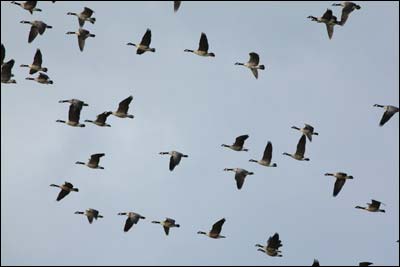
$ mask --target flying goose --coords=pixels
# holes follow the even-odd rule
[[[13,1],[11,3],[15,4],[30,12],[30,14],[33,14],[33,11],[38,11],[38,12],[42,11],[41,9],[37,8],[36,9],[37,1],[27,1],[23,3],[20,3]]]
[[[175,223],[175,220],[170,218],[166,218],[166,220],[159,222],[161,221],[152,221],[152,223],[159,224],[161,224],[162,225],[166,235],[168,236],[169,234],[169,229],[173,227],[180,227],[180,225]]]
[[[360,261],[359,266],[369,266],[373,264],[372,262],[361,262]]]
[[[76,127],[85,127],[85,124],[81,124],[79,123],[81,108],[82,110],[83,103],[77,102],[70,104],[69,109],[68,121],[58,120],[56,122],[64,123],[71,126]]]
[[[171,151],[169,152],[161,152],[158,154],[165,155],[171,155],[170,159],[169,168],[170,171],[173,171],[176,166],[180,163],[182,157],[187,157],[189,156],[182,153],[175,151]]]
[[[7,62],[2,64],[1,67],[1,83],[16,83],[16,80],[14,79],[10,79],[14,76],[12,73],[12,69],[14,65],[15,62],[12,58],[11,60]]]
[[[103,218],[103,216],[101,215],[99,215],[99,211],[96,210],[91,208],[89,209],[88,209],[84,212],[80,211],[76,211],[75,214],[81,214],[86,215],[90,224],[92,224],[93,220],[93,218],[97,220],[99,218]]]
[[[139,45],[137,45],[133,43],[127,43],[127,45],[129,45],[137,47],[137,54],[140,55],[147,51],[154,52],[156,51],[155,48],[151,48],[149,47],[151,42],[151,30],[149,29],[147,29]]]
[[[79,14],[71,12],[68,12],[67,15],[72,15],[77,16],[79,23],[80,27],[83,27],[86,20],[94,24],[97,18],[91,17],[94,12],[93,10],[87,7],[84,7],[84,10],[80,13]]]
[[[78,161],[75,163],[78,164],[85,165],[91,168],[96,169],[104,169],[104,167],[98,165],[101,157],[105,156],[105,154],[103,153],[100,153],[96,154],[92,154],[91,157],[87,163],[82,162]]]
[[[36,38],[38,34],[43,35],[44,31],[45,33],[46,28],[52,28],[52,26],[48,25],[45,23],[44,22],[35,20],[36,21],[21,21],[20,23],[26,24],[30,24],[31,26],[30,33],[29,31],[28,43],[30,43]]]
[[[237,137],[236,137],[235,141],[233,145],[228,145],[224,144],[220,145],[223,147],[227,147],[235,151],[248,151],[248,149],[244,148],[243,147],[245,140],[250,136],[248,135],[242,135]]]
[[[91,34],[89,31],[82,28],[79,28],[79,30],[75,32],[70,31],[65,34],[76,34],[78,38],[78,43],[80,51],[84,51],[85,41],[88,37],[95,37],[95,34]]]
[[[128,217],[126,220],[126,222],[124,228],[124,232],[128,232],[133,225],[138,223],[139,219],[145,219],[145,217],[140,215],[140,214],[133,212],[121,212],[117,214],[120,215],[127,215]]]
[[[118,117],[121,118],[129,118],[133,119],[134,117],[134,115],[130,115],[127,113],[129,108],[129,104],[130,104],[133,98],[133,96],[129,96],[129,97],[125,99],[119,103],[119,106],[116,112],[112,112],[113,115]]]
[[[53,84],[53,81],[49,79],[49,78],[45,73],[39,72],[39,74],[36,78],[28,77],[27,76],[26,80],[33,80],[39,82],[37,83],[46,84]]]
[[[308,16],[309,19],[310,17],[312,21],[315,21],[319,23],[325,23],[326,25],[327,30],[329,39],[331,39],[333,35],[334,30],[334,26],[339,24],[338,20],[337,22],[337,17],[332,15],[332,10],[328,9],[327,10],[323,15],[324,16],[320,17]]]
[[[78,188],[73,188],[73,184],[69,183],[70,182],[66,182],[62,185],[51,184],[50,186],[55,187],[57,187],[61,189],[60,194],[59,192],[57,199],[55,200],[59,201],[63,199],[66,196],[72,191],[77,192],[79,192]]]
[[[275,256],[280,257],[282,257],[281,253],[281,251],[279,251],[279,247],[283,246],[282,245],[280,238],[279,240],[279,235],[280,234],[276,233],[271,237],[270,236],[267,242],[267,245],[265,246],[258,244],[254,245],[257,247],[261,247],[258,249],[257,250],[265,253],[270,256],[275,257]]]
[[[381,204],[381,202],[376,200],[371,199],[373,200],[370,201],[373,203],[367,203],[368,207],[365,207],[357,206],[354,208],[361,209],[371,212],[381,212],[385,213],[385,210],[381,209],[379,209]]]
[[[291,157],[297,160],[304,161],[309,161],[309,158],[305,158],[304,156],[306,143],[306,136],[304,135],[302,135],[297,145],[297,148],[295,154],[291,154],[284,152],[283,155],[286,155]]]
[[[301,131],[305,136],[306,134],[306,136],[311,143],[312,139],[312,135],[318,135],[318,133],[316,132],[314,132],[314,128],[311,125],[305,124],[305,127],[301,128],[295,127],[297,126],[292,126],[291,128]]]
[[[214,239],[227,238],[224,236],[220,235],[221,230],[224,223],[226,221],[225,218],[222,219],[213,224],[212,229],[207,233],[202,231],[198,231],[197,234],[202,234]]]
[[[275,163],[271,164],[272,152],[272,144],[269,140],[267,144],[268,145],[266,145],[262,159],[258,161],[253,159],[248,160],[251,162],[255,162],[263,166],[270,167],[277,167],[277,164]]]
[[[200,39],[199,46],[198,50],[193,50],[185,49],[184,52],[191,52],[197,55],[206,57],[207,56],[211,57],[215,57],[215,54],[213,53],[208,53],[209,46],[206,34],[205,33],[201,33],[201,37]]]
[[[242,65],[250,69],[257,80],[258,78],[258,69],[264,70],[265,68],[265,66],[263,65],[259,65],[259,56],[257,53],[253,52],[249,53],[250,57],[249,61],[246,63],[242,63],[236,62],[235,65]]]
[[[98,115],[97,116],[95,121],[90,120],[86,120],[83,122],[89,122],[99,126],[106,127],[111,127],[111,125],[106,123],[106,120],[108,116],[112,114],[112,112],[108,111],[110,112],[104,112]]]
[[[346,181],[346,179],[353,179],[353,176],[350,176],[343,172],[337,172],[335,173],[325,173],[325,176],[332,176],[336,177],[336,181],[334,185],[334,187],[333,196],[336,197],[341,190]]]
[[[5,48],[3,44],[1,44],[1,66],[2,66],[4,62],[5,56],[6,53]]]
[[[312,266],[320,266],[319,261],[316,259],[314,259]]]
[[[225,168],[224,171],[234,171],[235,173],[235,178],[238,190],[239,188],[239,191],[242,187],[244,183],[245,179],[247,175],[252,175],[255,173],[251,172],[250,172],[244,169],[238,168]]]
[[[349,14],[355,10],[356,9],[360,9],[362,8],[358,5],[352,2],[346,1],[344,1],[340,3],[335,3],[331,5],[334,6],[341,6],[343,7],[341,17],[341,21],[340,19],[339,25],[343,26],[347,20],[349,16]]]
[[[388,105],[384,105],[374,104],[374,107],[379,107],[384,108],[385,111],[383,115],[379,124],[379,126],[383,126],[395,113],[399,112],[399,108],[394,106]]]
[[[31,74],[31,75],[39,71],[47,72],[48,69],[44,67],[42,67],[42,55],[40,49],[37,49],[34,58],[33,63],[29,65],[23,64],[19,66],[22,67],[26,67],[30,68],[29,74]]]
[[[174,12],[177,12],[181,4],[181,1],[174,1]]]
[[[82,101],[78,99],[70,99],[68,100],[60,100],[59,103],[65,103],[76,104],[84,106],[88,106],[88,104],[83,101]]]

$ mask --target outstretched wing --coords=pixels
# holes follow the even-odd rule
[[[238,136],[235,140],[235,144],[234,142],[233,146],[238,146],[242,147],[243,146],[245,141],[249,136],[250,135],[240,135],[242,136]]]
[[[207,37],[205,33],[201,33],[201,37],[200,39],[199,46],[198,50],[201,51],[209,52],[208,51],[209,47]]]
[[[335,198],[341,190],[344,185],[346,181],[346,179],[336,179],[336,183],[335,181],[333,195]]]
[[[272,162],[271,161],[272,155],[272,143],[270,142],[268,142],[263,155],[262,160],[268,163]]]
[[[379,124],[381,126],[382,126],[395,114],[392,112],[390,112],[386,110],[383,115]]]
[[[211,231],[210,231],[211,233],[219,235],[222,229],[222,227],[225,221],[225,218],[222,219],[213,224]]]
[[[140,45],[142,45],[148,47],[149,47],[149,46],[151,42],[151,30],[149,29],[147,29],[146,32],[142,38]]]
[[[118,113],[122,113],[126,114],[127,113],[129,108],[129,104],[130,104],[133,98],[133,96],[129,96],[129,97],[120,102],[119,105],[117,112]]]
[[[306,136],[304,135],[302,135],[297,145],[296,154],[297,154],[303,157],[305,152],[306,138]]]
[[[55,200],[59,201],[64,198],[64,197],[70,193],[70,191],[65,190],[61,190],[59,194],[58,195],[57,199]]]
[[[251,52],[250,54],[249,52],[250,58],[248,62],[250,64],[256,66],[259,64],[259,55],[257,53],[253,52]]]

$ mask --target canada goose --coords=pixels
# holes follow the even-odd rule
[[[170,218],[166,218],[166,220],[159,222],[161,221],[152,221],[152,223],[160,224],[162,225],[166,235],[168,236],[169,234],[169,229],[172,227],[178,227],[179,229],[180,225],[175,223],[175,220]]]
[[[316,259],[314,259],[312,266],[320,266],[319,261]]]
[[[5,48],[3,44],[1,44],[1,67],[3,65],[5,57],[5,52],[6,54]]]
[[[172,151],[168,152],[161,152],[158,154],[165,155],[167,154],[172,156],[170,157],[169,170],[172,171],[173,171],[176,166],[180,163],[182,157],[188,157],[188,155],[183,155],[185,154],[175,151]]]
[[[89,122],[99,126],[106,127],[111,127],[111,125],[105,122],[108,116],[112,114],[112,112],[104,112],[98,115],[97,116],[95,121],[87,120],[83,121],[85,122]]]
[[[52,184],[49,186],[56,187],[57,187],[61,189],[60,194],[59,192],[57,199],[55,200],[60,201],[62,199],[72,191],[79,192],[78,188],[73,188],[73,184],[69,183],[70,182],[65,182],[64,184],[60,186],[61,185]]]
[[[88,104],[83,101],[82,101],[78,99],[70,99],[68,100],[60,100],[59,103],[65,103],[76,104],[84,106],[88,106]]]
[[[235,141],[233,145],[228,145],[224,144],[220,145],[223,147],[227,147],[235,151],[248,151],[248,149],[244,148],[243,147],[245,140],[250,136],[248,135],[242,135],[237,137],[236,137]]]
[[[346,181],[346,179],[353,179],[353,176],[350,176],[343,172],[338,172],[336,173],[325,173],[325,176],[332,176],[336,177],[336,181],[334,185],[334,187],[333,196],[336,197],[341,190]]]
[[[147,51],[154,52],[156,51],[155,48],[151,48],[149,47],[151,42],[151,30],[149,29],[147,29],[139,45],[138,45],[131,43],[127,43],[127,45],[131,45],[137,47],[137,54],[140,55]]]
[[[310,17],[312,21],[316,21],[319,23],[325,23],[326,25],[327,30],[329,39],[331,39],[333,35],[334,30],[334,26],[339,24],[338,20],[337,22],[337,17],[332,15],[332,10],[328,9],[327,10],[323,15],[324,16],[320,17],[308,16],[309,19]]]
[[[261,247],[258,249],[257,250],[265,253],[270,256],[275,257],[275,256],[280,257],[282,257],[282,255],[278,253],[280,253],[282,252],[278,250],[282,245],[280,238],[279,240],[279,235],[280,234],[276,233],[271,237],[270,236],[267,242],[267,245],[265,246],[258,244],[254,245],[257,247]]]
[[[277,164],[275,163],[271,164],[272,152],[272,144],[269,140],[267,144],[268,145],[266,145],[262,159],[259,161],[252,159],[248,160],[251,162],[255,162],[263,166],[272,167],[277,167]]]
[[[177,12],[181,4],[181,1],[174,1],[174,12]]]
[[[78,161],[75,163],[78,164],[85,165],[91,168],[96,169],[104,169],[104,167],[98,165],[101,157],[105,156],[105,154],[103,153],[100,153],[96,154],[92,154],[91,157],[87,163],[82,162]]]
[[[341,21],[340,19],[339,25],[343,26],[347,20],[350,13],[356,9],[360,9],[362,8],[358,5],[352,2],[346,1],[344,1],[338,4],[336,3],[332,4],[332,6],[341,6],[343,7],[341,17]]]
[[[129,96],[129,97],[125,99],[119,103],[119,106],[116,112],[112,112],[113,115],[118,117],[121,118],[129,118],[133,119],[134,117],[134,115],[130,115],[127,113],[129,108],[129,104],[130,104],[133,98],[133,96]]]
[[[12,58],[11,60],[1,65],[1,83],[16,83],[16,80],[10,78],[14,76],[12,73],[12,69],[14,65],[15,62]]]
[[[369,266],[373,264],[372,262],[361,262],[360,261],[359,266]]]
[[[197,234],[202,234],[214,239],[227,238],[224,236],[220,235],[221,230],[224,223],[226,221],[225,218],[222,219],[213,224],[212,229],[207,233],[202,231],[198,231]]]
[[[33,14],[33,11],[38,11],[38,12],[42,11],[41,9],[37,8],[36,9],[37,1],[27,1],[24,3],[20,3],[13,1],[11,3],[15,4],[30,12],[30,14]]]
[[[385,213],[385,210],[379,208],[381,204],[381,202],[376,200],[373,200],[372,198],[371,202],[373,203],[367,203],[368,207],[365,207],[357,206],[354,208],[361,209],[371,212],[381,212]]]
[[[93,220],[93,218],[97,220],[99,218],[103,218],[103,216],[101,215],[99,215],[99,211],[98,211],[94,209],[90,208],[91,209],[87,209],[85,212],[77,211],[76,210],[75,214],[81,214],[86,215],[90,224],[92,224]]]
[[[239,191],[242,187],[244,183],[245,179],[247,175],[252,175],[255,173],[251,172],[250,172],[244,169],[238,168],[225,168],[224,171],[234,171],[235,173],[235,178],[238,190],[239,188]]]
[[[78,38],[78,43],[80,51],[84,51],[85,41],[88,37],[95,37],[95,34],[92,34],[87,30],[80,28],[79,29],[77,32],[72,32],[72,31],[65,33],[68,34],[76,34]]]
[[[126,215],[129,217],[126,220],[126,222],[124,228],[124,232],[130,231],[129,230],[133,225],[138,223],[139,219],[144,219],[146,218],[137,213],[133,212],[120,212],[122,213],[118,213],[118,215]]]
[[[80,13],[79,14],[71,12],[68,12],[67,15],[72,15],[77,16],[79,23],[80,27],[83,27],[86,20],[94,24],[97,18],[91,17],[94,12],[93,10],[87,7],[84,7],[84,10]]]
[[[28,43],[30,43],[36,38],[38,34],[43,35],[44,31],[45,33],[46,28],[52,28],[52,26],[48,25],[45,23],[44,22],[35,20],[36,21],[21,21],[20,23],[26,24],[30,24],[31,26],[30,33],[29,31]]]
[[[53,81],[49,79],[49,77],[45,74],[41,72],[39,72],[39,74],[36,78],[28,77],[27,76],[26,80],[33,80],[39,82],[37,83],[46,84],[53,84]]]
[[[284,152],[283,155],[286,155],[291,157],[297,160],[304,161],[309,161],[310,159],[304,157],[306,142],[306,136],[304,135],[302,135],[297,145],[297,148],[295,154],[291,154]]]
[[[213,53],[208,53],[209,46],[206,34],[205,33],[201,33],[201,37],[200,39],[199,46],[198,50],[193,50],[185,49],[184,52],[191,52],[197,55],[207,57],[205,56],[215,57],[215,54]]]
[[[301,128],[295,127],[297,126],[292,126],[291,128],[301,131],[305,136],[306,134],[306,136],[311,143],[312,139],[312,135],[318,135],[318,133],[316,132],[314,132],[314,128],[311,125],[305,124],[305,127]]]
[[[69,108],[69,112],[68,121],[58,120],[56,122],[64,123],[71,126],[76,127],[85,127],[85,124],[81,124],[79,123],[81,108],[82,110],[83,103],[77,102],[70,104]]]
[[[374,107],[379,107],[384,108],[385,111],[383,115],[379,124],[379,126],[383,126],[395,113],[399,112],[399,108],[394,106],[388,105],[384,105],[374,104]]]
[[[29,65],[23,64],[19,66],[22,67],[26,67],[30,68],[29,74],[31,74],[31,75],[39,71],[47,72],[48,69],[44,67],[42,67],[42,55],[40,49],[37,49],[34,58],[33,63]]]
[[[236,62],[235,65],[242,65],[250,69],[257,80],[258,78],[258,69],[264,70],[265,68],[265,66],[263,65],[259,65],[259,56],[257,53],[253,52],[249,53],[250,57],[249,61],[246,63],[242,63]]]

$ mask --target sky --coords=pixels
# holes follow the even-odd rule
[[[13,71],[18,84],[1,84],[1,265],[311,265],[315,257],[323,265],[357,265],[361,261],[369,261],[377,265],[399,265],[399,148],[399,114],[395,114],[382,128],[378,125],[384,111],[373,104],[399,106],[399,7],[397,2],[357,2],[362,8],[353,12],[343,27],[336,26],[333,38],[329,41],[324,25],[310,21],[307,16],[321,16],[329,7],[339,19],[341,8],[331,6],[331,2],[183,2],[177,13],[173,13],[173,2],[39,2],[37,7],[44,11],[32,14],[9,2],[1,1],[1,42],[6,46],[6,60],[15,59]],[[57,102],[62,99],[79,98],[90,105],[82,109],[81,120],[93,120],[103,111],[116,111],[118,103],[130,95],[134,96],[128,112],[136,117],[124,120],[111,115],[107,121],[112,127],[101,127],[86,123],[86,128],[76,128],[55,121],[68,119],[68,104]],[[65,13],[81,12],[86,5],[94,10],[95,24],[85,23],[84,27],[97,36],[87,39],[83,53],[79,50],[76,36],[64,34],[78,29],[78,19]],[[37,47],[41,49],[43,62],[54,85],[45,85],[24,79],[30,75],[20,64],[31,64]],[[306,144],[306,155],[311,161],[297,161],[281,153],[294,153],[301,134],[290,126],[302,127],[305,123],[311,124],[319,134]],[[276,231],[281,236],[283,257],[273,258],[256,250],[255,243],[264,244]],[[42,20],[53,27],[29,44],[27,40],[30,25],[19,24],[20,20]],[[249,69],[233,63],[247,62],[250,52],[257,52],[265,68],[256,80]],[[153,32],[151,45],[157,51],[137,55],[134,47],[125,44],[139,42],[148,27]],[[215,52],[216,58],[203,58],[182,50],[197,49],[201,31],[207,34],[210,52]],[[278,168],[267,168],[248,161],[252,158],[260,159],[268,140],[273,144],[272,162],[277,162]],[[355,177],[346,183],[337,197],[332,196],[335,178],[323,173],[344,171]],[[116,213],[135,211],[146,217],[125,234],[123,228],[126,218]],[[252,171],[241,190],[237,189],[233,174],[222,169],[236,167]],[[228,238],[215,240],[195,233],[210,230],[212,224],[226,217],[221,234]],[[188,155],[171,173],[168,168],[169,158],[158,152],[176,150]],[[57,202],[58,188],[48,186],[69,181],[80,190]],[[356,209],[356,205],[364,206],[372,199],[383,201],[386,213],[372,213]],[[244,134],[251,136],[244,142],[249,152],[237,152],[220,146],[233,143],[236,137]],[[92,169],[74,162],[87,160],[94,153],[106,153],[99,163],[105,170]],[[88,208],[96,208],[105,217],[90,224],[84,216],[73,214]],[[181,227],[172,229],[166,237],[161,226],[149,222],[172,217]]]

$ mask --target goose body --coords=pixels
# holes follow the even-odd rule
[[[19,23],[26,24],[30,24],[31,26],[31,27],[28,38],[28,43],[30,43],[36,38],[38,34],[43,35],[46,29],[48,28],[52,28],[52,26],[48,25],[42,21],[38,21],[37,20],[33,21],[22,21]]]
[[[212,228],[209,232],[199,231],[196,233],[201,234],[202,234],[214,239],[226,238],[225,237],[225,236],[220,235],[222,228],[223,225],[226,220],[224,218],[220,220],[213,224]]]
[[[83,52],[85,45],[85,40],[89,37],[95,37],[95,34],[91,34],[89,31],[82,28],[79,28],[79,30],[75,32],[70,31],[65,34],[73,34],[77,35],[79,48],[81,52]]]
[[[39,83],[44,84],[53,84],[53,81],[51,80],[50,79],[45,73],[39,72],[39,74],[36,78],[28,77],[27,76],[26,80],[33,80]]]
[[[238,189],[240,190],[242,187],[244,183],[245,179],[247,175],[253,175],[254,173],[241,168],[225,168],[224,171],[231,171],[235,172],[235,177],[237,188]]]
[[[371,212],[381,212],[385,213],[385,210],[379,208],[382,203],[380,201],[374,200],[372,198],[371,203],[367,203],[368,206],[366,207],[357,206],[354,208],[361,209]]]
[[[50,186],[55,187],[57,187],[61,189],[60,194],[59,192],[57,199],[55,200],[59,201],[61,200],[67,195],[71,192],[73,191],[75,192],[79,192],[79,190],[78,188],[74,188],[72,184],[68,182],[66,182],[62,185],[51,184]]]
[[[227,147],[235,151],[248,151],[248,149],[244,148],[243,147],[245,140],[250,136],[248,135],[243,135],[236,137],[235,142],[231,145],[222,144],[221,146],[223,147]]]
[[[259,65],[259,56],[257,53],[253,52],[252,52],[248,54],[250,57],[248,62],[246,63],[244,63],[236,62],[235,65],[242,65],[250,69],[252,72],[255,78],[258,79],[258,69],[264,70],[265,68],[265,66],[263,65]]]
[[[84,10],[80,13],[79,14],[71,12],[68,12],[67,15],[73,15],[77,17],[78,18],[79,26],[82,27],[84,26],[85,21],[89,21],[90,23],[94,24],[97,18],[91,17],[94,12],[93,10],[87,7],[84,7]]]
[[[87,120],[85,120],[85,122],[89,122],[94,124],[98,126],[105,127],[111,127],[111,125],[106,123],[106,120],[108,116],[112,114],[112,112],[104,112],[98,115],[97,116],[95,121]]]
[[[78,161],[75,163],[78,164],[85,165],[90,168],[97,169],[104,169],[104,167],[100,166],[99,167],[99,162],[101,157],[105,156],[105,154],[103,153],[99,153],[95,154],[92,154],[91,157],[87,163],[82,162]]]
[[[334,173],[325,173],[325,176],[334,176],[336,179],[334,186],[333,195],[335,197],[338,195],[345,183],[347,179],[353,179],[353,176],[347,175],[346,173],[342,172],[338,172]]]
[[[379,126],[383,126],[392,116],[398,112],[399,112],[399,108],[394,106],[388,105],[384,105],[374,104],[374,107],[377,107],[384,108],[385,111],[380,121]]]
[[[277,164],[275,163],[271,164],[272,154],[272,144],[269,140],[265,148],[262,159],[260,160],[256,160],[252,159],[248,160],[251,162],[255,162],[263,166],[270,167],[277,167]]]
[[[215,54],[211,52],[210,53],[208,52],[209,46],[207,37],[205,33],[201,33],[200,41],[199,42],[199,46],[197,50],[195,50],[185,49],[184,52],[190,52],[200,56],[207,57],[215,57]]]
[[[283,153],[283,155],[286,155],[291,157],[297,160],[302,161],[309,161],[309,158],[305,158],[304,156],[305,150],[306,140],[306,136],[304,135],[302,135],[297,145],[297,148],[295,154]]]
[[[30,12],[30,14],[33,14],[33,11],[36,11],[41,12],[42,10],[38,8],[36,8],[37,2],[38,1],[27,1],[23,3],[19,3],[15,1],[10,2],[14,4],[15,4]]]
[[[179,165],[180,162],[182,157],[188,157],[188,155],[186,155],[177,151],[171,151],[169,152],[161,152],[158,154],[165,155],[171,155],[170,159],[169,168],[170,171],[173,171],[176,166]]]
[[[307,16],[313,21],[315,21],[319,23],[324,23],[326,26],[329,39],[331,39],[333,35],[334,30],[334,26],[339,24],[339,23],[336,16],[333,16],[332,10],[328,9],[327,10],[323,15],[322,17]]]
[[[16,80],[14,79],[10,79],[14,76],[12,73],[12,69],[15,63],[15,60],[11,59],[11,60],[1,65],[1,83],[8,83],[8,84],[12,83],[16,83]]]
[[[151,42],[151,30],[149,29],[147,29],[139,45],[132,43],[127,43],[127,45],[135,46],[137,48],[137,52],[136,53],[140,55],[148,51],[153,52],[157,51],[154,49],[156,48],[151,48],[149,47]]]
[[[282,246],[281,240],[279,239],[279,235],[280,234],[276,233],[271,237],[270,236],[267,242],[267,245],[263,246],[264,245],[256,244],[255,246],[260,248],[257,250],[267,254],[268,255],[272,257],[282,257],[281,252],[278,248]]]
[[[75,214],[82,214],[86,216],[87,216],[89,223],[92,224],[93,220],[94,219],[103,218],[103,216],[99,214],[99,211],[91,208],[89,209],[88,209],[84,212],[80,211],[76,211]]]
[[[40,49],[37,49],[34,58],[33,63],[28,65],[24,64],[20,65],[20,67],[28,67],[30,70],[29,74],[33,74],[39,71],[47,72],[48,69],[44,67],[42,67],[42,55]]]
[[[343,7],[342,10],[341,19],[339,23],[339,25],[343,26],[346,22],[351,12],[352,12],[357,9],[357,10],[361,9],[361,6],[349,1],[343,1],[340,3],[335,3],[331,5],[334,6],[339,6]]]
[[[167,236],[169,235],[169,229],[173,227],[180,227],[180,225],[175,223],[175,220],[170,218],[167,218],[163,221],[152,221],[152,223],[159,224],[161,224],[163,227],[164,231]]]
[[[113,112],[112,111],[112,116],[113,115],[120,118],[129,118],[133,119],[134,117],[134,115],[131,115],[127,113],[129,108],[129,104],[130,104],[133,98],[133,96],[129,96],[129,97],[120,102],[117,111]]]
[[[118,215],[127,215],[128,217],[126,220],[124,227],[124,232],[128,232],[133,225],[138,223],[139,219],[145,219],[145,217],[137,213],[133,212],[120,212],[122,213],[118,213]]]
[[[290,127],[292,128],[300,131],[305,135],[306,135],[306,136],[311,143],[312,139],[312,135],[320,135],[316,132],[314,132],[314,128],[310,125],[308,124],[304,124],[306,125],[302,128],[299,128],[295,126]]]

